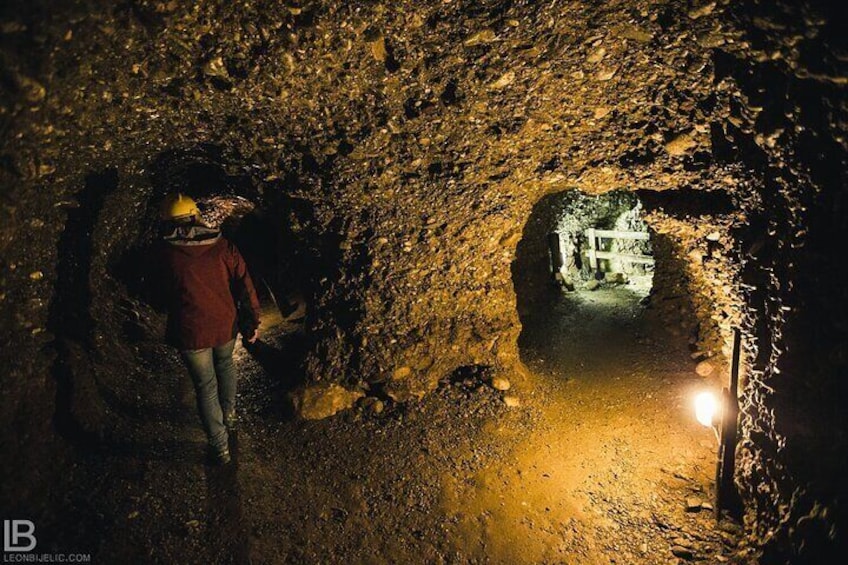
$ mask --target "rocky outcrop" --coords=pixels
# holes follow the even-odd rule
[[[343,410],[350,409],[356,401],[365,395],[360,391],[349,391],[339,385],[332,384],[323,386],[309,386],[292,395],[293,404],[299,415],[306,420],[317,420],[330,417]]]

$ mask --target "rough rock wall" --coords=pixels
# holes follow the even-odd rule
[[[276,3],[238,4],[199,3],[189,8],[172,3],[137,2],[107,10],[89,10],[82,4],[51,15],[22,8],[9,35],[5,69],[17,89],[6,105],[10,131],[6,169],[20,217],[46,215],[45,261],[21,261],[20,275],[40,267],[45,275],[36,292],[46,296],[55,277],[49,234],[63,226],[62,209],[52,204],[72,199],[87,172],[115,168],[126,221],[150,208],[151,181],[145,171],[161,152],[209,143],[223,148],[253,179],[266,199],[279,192],[311,203],[315,222],[337,236],[339,269],[314,289],[316,347],[309,364],[314,378],[348,383],[387,382],[388,393],[400,399],[423,393],[454,367],[481,363],[507,370],[515,365],[517,327],[509,264],[531,206],[545,193],[574,186],[591,193],[619,187],[666,189],[685,185],[702,186],[715,175],[707,161],[712,46],[723,41],[709,9],[693,13],[687,4],[595,3],[417,3],[413,6],[368,4],[312,4],[299,9]],[[22,227],[6,239],[25,235]],[[34,41],[41,58],[30,53]]]
[[[749,365],[743,400],[742,440],[738,473],[756,543],[764,547],[762,562],[826,562],[845,552],[844,524],[846,441],[846,325],[844,319],[848,295],[837,275],[844,254],[838,248],[846,237],[846,125],[848,121],[848,56],[843,13],[829,3],[769,5],[746,1],[735,9],[746,40],[716,58],[718,86],[730,96],[731,115],[720,131],[715,131],[714,153],[745,163],[760,176],[755,199],[741,204],[748,215],[747,226],[739,230],[748,326],[753,335],[747,342]]]
[[[510,266],[530,209],[546,194],[571,188],[594,194],[618,188],[718,194],[748,214],[749,230],[720,218],[727,241],[751,243],[760,253],[744,267],[760,292],[749,295],[748,328],[758,333],[754,382],[747,392],[742,482],[756,509],[760,539],[810,504],[793,505],[783,499],[807,481],[782,467],[786,420],[773,416],[775,390],[828,379],[826,363],[792,386],[772,370],[821,350],[786,349],[784,341],[805,331],[803,308],[786,300],[787,282],[819,268],[788,240],[758,239],[764,230],[797,234],[814,216],[828,231],[807,236],[822,247],[831,233],[844,233],[844,220],[826,215],[844,188],[844,78],[806,66],[805,30],[824,27],[798,18],[774,28],[764,7],[761,19],[731,18],[752,4],[680,1],[546,2],[480,1],[372,2],[162,2],[139,0],[108,7],[95,3],[6,2],[2,10],[2,184],[2,341],[4,401],[2,428],[42,431],[57,399],[84,395],[86,404],[122,407],[93,366],[115,379],[110,353],[128,362],[132,353],[113,330],[120,320],[108,298],[123,291],[108,267],[133,246],[161,188],[153,172],[159,156],[174,151],[190,154],[204,144],[220,149],[219,166],[248,181],[247,196],[305,227],[301,244],[321,265],[309,276],[313,346],[306,363],[311,379],[382,391],[399,400],[422,395],[456,367],[479,364],[505,371],[518,369],[518,323]],[[61,313],[75,310],[56,298],[67,283],[82,293],[84,316],[73,324],[48,323],[48,306]],[[51,379],[51,357],[41,353],[57,333],[60,348],[67,378]],[[829,279],[809,277],[790,292],[811,298]],[[692,287],[724,284],[693,269]],[[810,411],[826,388],[813,387],[800,406]],[[17,435],[12,453],[23,457],[29,445]],[[698,212],[675,215],[684,224],[698,221]],[[774,79],[782,86],[778,105],[771,94]],[[700,233],[686,247],[708,246]],[[809,303],[809,311],[828,311],[824,303]],[[820,179],[796,166],[820,168]],[[799,40],[785,30],[800,25]],[[771,504],[778,498],[794,510]],[[802,214],[798,204],[814,203]]]
[[[661,240],[654,246],[657,257],[657,270],[654,276],[654,286],[658,300],[653,300],[653,306],[671,323],[680,322],[682,330],[689,336],[695,358],[700,359],[709,358],[713,371],[705,376],[714,377],[716,382],[726,386],[729,381],[733,329],[740,326],[745,308],[738,284],[740,269],[733,229],[744,223],[744,217],[736,212],[716,212],[699,214],[696,221],[691,217],[679,218],[661,211],[652,211],[645,219]]]

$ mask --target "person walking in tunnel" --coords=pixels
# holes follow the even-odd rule
[[[232,356],[237,334],[240,330],[247,343],[255,343],[258,337],[259,317],[259,301],[244,260],[236,246],[222,236],[219,230],[205,226],[195,201],[182,194],[172,194],[165,198],[162,208],[163,233],[160,265],[163,271],[160,276],[162,297],[168,312],[166,336],[168,343],[179,349],[194,384],[200,418],[209,443],[210,451],[216,462],[224,465],[230,461],[228,429],[233,431],[236,420],[235,408],[237,376]]]

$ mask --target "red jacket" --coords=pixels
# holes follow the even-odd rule
[[[162,289],[168,310],[167,339],[170,344],[182,350],[201,349],[223,345],[235,337],[239,329],[249,337],[259,325],[259,302],[244,260],[235,245],[222,237],[219,231],[199,225],[178,226],[166,236],[162,251],[164,272]]]

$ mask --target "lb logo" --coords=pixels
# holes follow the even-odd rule
[[[33,550],[37,543],[35,535],[35,526],[33,522],[29,520],[4,520],[4,552],[25,552]]]

